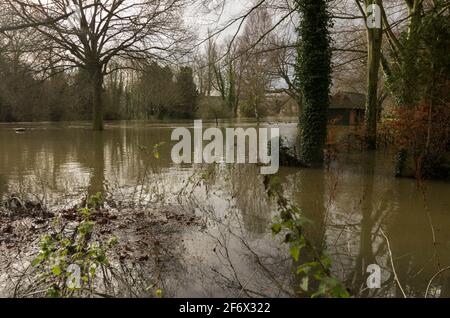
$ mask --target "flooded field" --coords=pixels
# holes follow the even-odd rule
[[[278,210],[266,193],[264,178],[256,165],[174,165],[170,156],[172,146],[171,133],[174,128],[183,126],[192,127],[193,122],[161,123],[139,122],[108,123],[104,132],[92,132],[88,123],[81,123],[0,125],[0,199],[5,200],[12,195],[40,202],[52,211],[73,206],[82,198],[98,192],[104,193],[119,220],[131,220],[118,230],[119,242],[131,242],[133,253],[139,253],[139,263],[128,272],[122,272],[131,287],[116,295],[145,297],[152,286],[159,286],[167,296],[203,297],[260,296],[291,297],[298,282],[292,270],[293,265],[284,245],[272,235],[271,227]],[[306,236],[331,257],[333,274],[340,278],[355,297],[424,297],[428,289],[427,297],[450,297],[450,272],[444,271],[450,262],[450,183],[429,181],[420,186],[413,180],[393,178],[393,155],[387,151],[363,152],[338,153],[335,160],[324,170],[281,167],[278,176],[289,201],[299,207],[309,221]],[[2,241],[0,261],[0,295],[10,295],[12,281],[8,280],[12,265],[7,256],[13,255],[6,242]],[[281,135],[294,140],[298,123],[288,120],[262,123],[261,127],[279,127]],[[370,263],[381,266],[382,282],[380,289],[368,289],[366,283]],[[243,121],[236,123],[218,123],[222,127],[228,126],[251,127],[256,123]],[[152,217],[159,219],[164,226],[153,234]],[[145,211],[145,222],[140,220],[132,211]],[[167,252],[161,258],[154,246],[159,246]],[[16,127],[26,128],[21,132],[15,132]],[[175,218],[181,222],[171,222]]]

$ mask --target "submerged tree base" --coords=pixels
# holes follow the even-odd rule
[[[450,180],[450,154],[448,154],[442,158],[438,159],[428,156],[413,157],[405,150],[400,150],[396,156],[396,169],[395,173],[396,177],[405,178],[440,180]]]

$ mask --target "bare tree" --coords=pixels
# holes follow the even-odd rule
[[[92,96],[93,124],[94,130],[103,130],[103,116],[102,91],[104,76],[118,68],[109,66],[114,59],[129,58],[135,59],[154,58],[168,58],[174,56],[183,42],[188,36],[181,22],[182,9],[189,0],[82,0],[54,0],[50,1],[20,0],[5,0],[10,10],[14,13],[21,24],[31,26],[44,36],[47,45],[58,58],[55,66],[60,67],[61,71],[76,67],[83,69],[88,73]],[[55,19],[55,17],[68,17],[64,19]]]
[[[256,119],[260,118],[261,108],[265,101],[267,92],[271,86],[272,80],[272,75],[275,68],[270,50],[273,45],[274,40],[272,36],[264,36],[273,26],[269,10],[266,6],[262,6],[251,13],[245,26],[243,34],[239,38],[239,55],[241,56],[243,72],[242,79],[242,87],[241,91],[242,99],[246,106],[251,109]],[[257,41],[261,38],[263,40]]]

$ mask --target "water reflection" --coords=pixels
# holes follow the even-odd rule
[[[172,164],[170,157],[172,128],[191,124],[144,123],[111,123],[103,133],[91,132],[89,124],[28,124],[26,133],[16,134],[10,125],[0,125],[0,197],[15,193],[37,197],[50,205],[65,204],[81,194],[101,192],[114,194],[122,200],[144,201],[151,205],[162,200],[175,200],[175,194],[196,174],[197,186],[192,192],[197,198],[189,207],[206,220],[206,229],[180,235],[177,239],[183,247],[183,252],[173,268],[164,275],[165,285],[172,295],[185,296],[237,296],[244,284],[250,296],[285,296],[298,285],[298,280],[293,279],[290,262],[282,246],[275,242],[270,232],[272,219],[276,212],[275,206],[267,197],[259,167],[252,165],[215,165],[179,166]],[[318,250],[328,250],[333,260],[333,272],[342,279],[355,295],[363,297],[402,296],[395,280],[385,238],[381,234],[381,228],[389,240],[398,279],[408,296],[423,297],[432,276],[450,264],[450,232],[446,230],[450,225],[450,184],[443,182],[426,182],[425,188],[419,189],[414,181],[391,178],[392,162],[389,153],[340,154],[339,159],[327,170],[281,168],[279,175],[288,196],[311,222],[305,231]],[[450,272],[444,272],[433,281],[428,295],[435,297],[450,297]],[[367,267],[372,263],[382,267],[382,288],[374,290],[366,289]],[[280,124],[281,134],[293,138],[296,134],[296,123]],[[228,260],[223,264],[218,256],[219,251],[224,252],[223,246],[228,247]],[[163,142],[158,160],[152,155],[153,145]],[[247,127],[253,123],[239,123]],[[313,255],[304,255],[306,261]]]
[[[237,208],[241,212],[243,223],[247,232],[252,234],[256,237],[266,234],[271,225],[272,211],[273,213],[272,206],[269,204],[266,192],[263,183],[263,177],[259,174],[260,168],[254,165],[238,165],[232,170],[230,186],[232,187],[232,197],[235,198]]]
[[[92,144],[90,147],[91,151],[86,153],[91,154],[93,158],[89,161],[93,163],[92,170],[90,174],[90,178],[88,190],[88,196],[94,195],[99,192],[104,194],[105,190],[105,157],[104,155],[105,153],[103,145],[104,145],[104,134],[100,132],[94,132],[92,140]],[[111,155],[113,156],[115,152]]]

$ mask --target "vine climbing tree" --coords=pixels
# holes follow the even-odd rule
[[[319,166],[323,164],[324,155],[323,151],[327,133],[327,113],[329,105],[329,94],[331,82],[331,61],[330,34],[329,30],[332,25],[327,0],[296,0],[297,9],[300,16],[300,23],[297,29],[298,37],[298,42],[297,46],[298,54],[295,70],[296,79],[295,84],[297,89],[303,98],[303,110],[300,116],[300,159],[302,163],[308,166]]]

